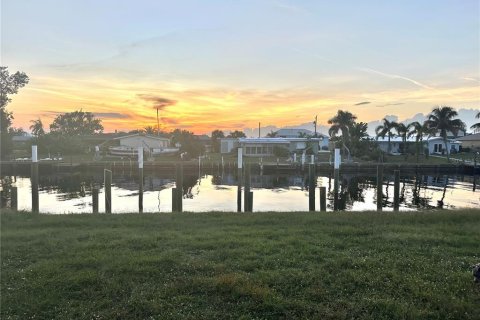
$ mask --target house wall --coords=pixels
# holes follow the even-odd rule
[[[221,140],[220,143],[220,152],[223,153],[223,154],[232,152],[232,151],[237,145],[238,144],[236,140]]]
[[[433,140],[429,140],[427,146],[428,146],[429,154],[444,154],[446,153],[446,149],[445,144],[441,139],[437,139]],[[459,143],[457,143],[447,142],[447,145],[451,153],[452,149],[458,152],[459,148]]]
[[[469,141],[461,141],[461,144],[462,148],[470,148],[476,150],[480,150],[480,140],[473,140]]]
[[[140,147],[141,146],[151,148],[165,148],[169,146],[169,140],[167,139],[156,139],[148,137],[142,136],[134,136],[132,137],[128,137],[119,139],[120,141],[120,145],[123,146],[134,148]]]
[[[243,155],[248,156],[259,156],[257,157],[266,156],[271,156],[274,154],[273,151],[276,146],[281,147],[288,148],[288,145],[280,144],[257,143],[245,143],[243,144],[242,145],[243,151]]]

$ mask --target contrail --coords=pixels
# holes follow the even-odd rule
[[[399,75],[394,74],[390,74],[375,70],[370,68],[356,67],[355,69],[362,71],[376,74],[384,76],[389,78],[396,79],[400,79],[405,80],[418,86],[426,89],[435,90],[435,88],[429,86],[419,82],[413,79]]]

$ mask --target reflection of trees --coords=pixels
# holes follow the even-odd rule
[[[6,207],[7,205],[7,203],[11,197],[12,179],[12,177],[10,176],[4,176],[6,177],[2,177],[1,181],[2,191],[0,195],[1,196],[0,203],[1,207]]]
[[[448,182],[448,176],[444,176],[445,180],[445,182],[442,196],[441,200],[439,200],[437,204],[439,208],[443,208],[444,204],[444,200],[447,188]]]
[[[63,201],[87,196],[87,186],[91,186],[94,180],[92,176],[84,175],[79,174],[81,173],[74,173],[67,175],[57,175],[39,176],[39,184],[40,190],[50,192],[55,192],[59,193],[56,197],[61,201]]]

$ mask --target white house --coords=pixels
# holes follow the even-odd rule
[[[112,140],[118,140],[121,146],[128,148],[137,148],[141,146],[144,147],[145,150],[160,149],[169,147],[170,143],[170,139],[164,137],[146,134],[137,133],[137,134],[128,135],[115,138]]]
[[[306,129],[296,128],[281,128],[283,129],[279,129],[276,133],[276,137],[281,138],[299,138],[314,137],[314,132],[311,131]],[[326,150],[328,149],[329,141],[329,136],[319,133],[317,133],[317,138],[323,139],[322,140],[320,145],[320,149]]]
[[[287,150],[291,153],[296,152],[302,152],[311,149],[312,153],[317,153],[321,148],[324,143],[323,138],[278,138],[250,138],[230,139],[232,138],[221,139],[221,153],[229,153],[238,147],[242,147],[243,151],[243,155],[248,156],[258,156],[256,157],[270,156],[274,155],[275,148],[279,147]]]
[[[430,137],[423,140],[423,148],[428,148],[430,154],[441,154],[445,153],[446,148],[442,137]],[[403,141],[401,137],[392,137],[390,140],[390,154],[399,154],[403,148]],[[381,150],[388,153],[388,137],[383,138],[379,137],[377,138],[370,138],[376,142]],[[460,142],[453,139],[448,139],[447,143],[450,153],[455,153],[459,151]],[[414,144],[416,140],[415,141],[415,137],[409,137],[406,142],[409,144]]]

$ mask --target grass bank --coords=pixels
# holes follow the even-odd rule
[[[470,266],[480,260],[480,211],[461,210],[420,213],[338,213],[334,214],[282,213],[231,214],[221,213],[189,214],[44,215],[1,213],[1,319],[186,319],[353,319],[480,319],[480,286],[473,283]]]

